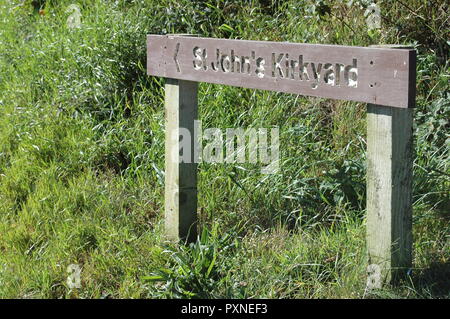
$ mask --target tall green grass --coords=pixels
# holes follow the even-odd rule
[[[450,110],[448,48],[447,5],[440,1],[408,1],[406,10],[403,2],[379,1],[384,18],[381,30],[368,31],[364,15],[366,1],[353,1],[353,5],[332,1],[171,1],[11,1],[0,3],[0,297],[39,298],[158,298],[170,297],[287,298],[429,298],[450,297],[450,211],[449,126]],[[367,294],[365,290],[366,261],[365,242],[365,106],[361,104],[206,84],[200,84],[199,111],[204,127],[280,127],[281,168],[279,174],[263,175],[256,164],[224,165],[202,163],[199,167],[199,211],[201,235],[198,241],[188,246],[166,242],[163,235],[164,134],[163,79],[148,77],[145,71],[145,35],[152,33],[188,33],[214,37],[354,45],[363,46],[379,43],[414,44],[418,50],[418,106],[415,112],[414,219],[414,267],[409,278],[398,286]],[[82,266],[80,289],[70,289],[66,282],[70,263]],[[72,29],[67,26],[68,8],[73,2],[81,8],[81,27]]]

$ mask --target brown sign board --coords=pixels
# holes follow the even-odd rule
[[[166,77],[164,102],[166,135],[165,146],[165,233],[170,240],[196,241],[198,220],[197,209],[197,164],[180,161],[177,155],[181,149],[178,135],[183,128],[195,135],[195,121],[198,117],[198,82],[204,82],[322,97],[356,101],[367,103],[367,249],[371,264],[368,268],[368,289],[380,288],[382,283],[392,282],[412,267],[411,221],[412,217],[412,162],[413,147],[412,138],[413,110],[415,98],[416,54],[412,49],[395,45],[386,47],[358,47],[202,38],[178,35],[149,35],[147,45],[147,71],[149,75]]]
[[[415,107],[415,72],[416,54],[414,49],[401,49],[309,44],[282,42],[235,40],[172,35],[147,35],[147,71],[149,75],[185,80],[229,85],[248,88],[269,90],[303,95],[354,101],[404,108]]]

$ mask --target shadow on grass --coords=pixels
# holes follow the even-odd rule
[[[433,298],[450,298],[450,262],[432,262],[429,267],[420,271],[417,275],[413,277],[413,282],[416,289],[424,294],[428,295]]]

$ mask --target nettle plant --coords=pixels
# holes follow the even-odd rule
[[[159,295],[180,298],[208,298],[212,297],[214,292],[221,281],[225,280],[225,272],[226,268],[225,259],[229,252],[236,248],[238,244],[236,237],[230,232],[223,235],[219,234],[217,225],[210,230],[204,227],[202,232],[197,241],[189,244],[189,246],[180,245],[176,248],[172,247],[168,248],[163,252],[170,255],[168,266],[160,269],[154,272],[149,276],[143,277],[143,280],[155,283],[163,283],[155,286]]]

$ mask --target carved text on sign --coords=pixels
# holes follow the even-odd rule
[[[316,89],[319,83],[335,86],[344,85],[355,88],[357,87],[358,78],[357,59],[353,57],[351,66],[340,63],[318,62],[306,62],[302,54],[293,56],[288,53],[273,53],[268,57],[258,56],[253,49],[248,55],[237,55],[233,49],[229,52],[224,52],[217,48],[214,54],[209,54],[206,48],[195,46],[192,51],[193,53],[193,66],[195,70],[204,71],[228,73],[238,73],[249,76],[254,76],[258,78],[263,78],[267,76],[303,81],[310,81],[312,89]]]

